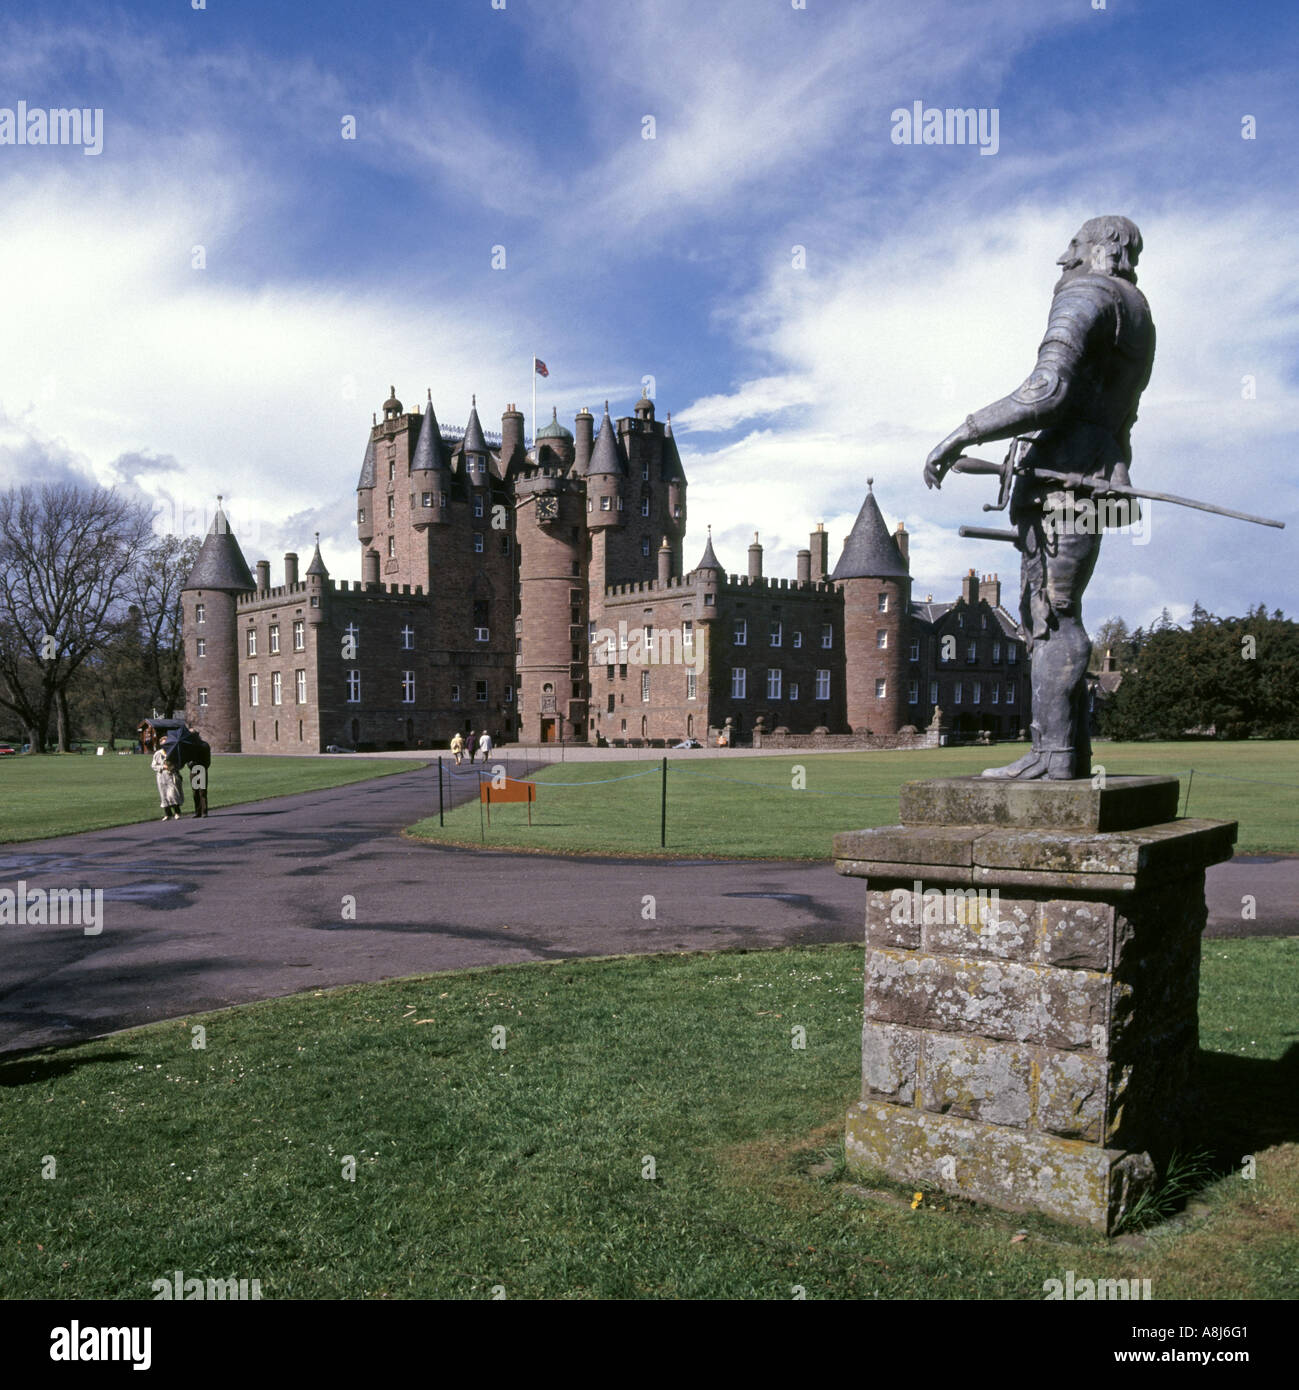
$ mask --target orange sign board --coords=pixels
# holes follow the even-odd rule
[[[514,803],[528,803],[528,819],[531,826],[531,803],[536,800],[536,783],[519,779],[505,778],[498,783],[489,778],[480,782],[480,800],[487,808],[488,825],[490,822],[490,809],[493,804]]]

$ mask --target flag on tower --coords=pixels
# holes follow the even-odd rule
[[[549,372],[547,366],[540,358],[534,357],[534,367],[535,373],[543,377],[549,377]]]

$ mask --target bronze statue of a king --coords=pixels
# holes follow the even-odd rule
[[[969,446],[989,440],[1013,439],[1004,467],[1016,547],[1022,554],[1020,612],[1031,655],[1032,750],[1011,765],[985,771],[987,777],[1065,779],[1090,775],[1086,674],[1091,644],[1082,622],[1081,598],[1097,561],[1103,528],[1131,520],[1130,433],[1154,360],[1155,332],[1147,301],[1134,282],[1143,240],[1135,223],[1119,215],[1087,220],[1057,263],[1064,269],[1055,287],[1046,331],[1032,374],[1010,395],[974,413],[930,453],[923,472],[927,486],[938,487]],[[1124,492],[1106,493],[1110,483]]]

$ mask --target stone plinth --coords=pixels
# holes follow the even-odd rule
[[[1102,790],[1087,781],[1018,783],[966,777],[910,783],[900,793],[902,825],[840,834],[835,839],[836,869],[866,880],[863,1096],[848,1112],[849,1162],[1011,1210],[1029,1210],[1110,1232],[1186,1133],[1198,1039],[1198,982],[1206,866],[1231,857],[1236,823],[1175,819],[1179,785],[1174,778],[1111,778]]]

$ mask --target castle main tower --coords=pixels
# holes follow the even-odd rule
[[[241,747],[236,602],[239,594],[255,591],[256,585],[240,548],[230,528],[219,498],[216,513],[196,560],[182,588],[182,625],[187,720],[217,752],[239,752]]]
[[[908,706],[906,693],[907,653],[902,649],[908,633],[911,591],[906,532],[900,527],[896,537],[890,534],[873,494],[873,479],[868,479],[868,491],[831,578],[844,595],[844,667],[845,673],[846,721],[851,731],[890,736],[904,723]]]

